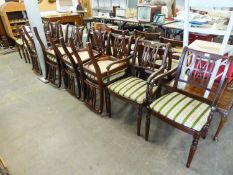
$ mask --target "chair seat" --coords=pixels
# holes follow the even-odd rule
[[[21,39],[16,39],[15,41],[17,44],[22,46],[23,44],[23,40]]]
[[[101,74],[106,74],[107,72],[107,66],[112,63],[115,63],[113,62],[117,60],[109,59],[111,57],[107,56],[103,56],[103,57],[97,60],[97,62],[99,66]],[[95,69],[93,64],[89,63],[87,64],[85,64],[84,67],[88,70],[94,74],[96,74]],[[117,68],[123,64],[121,63],[120,63],[113,65],[111,68],[112,71],[114,69]]]
[[[141,104],[143,103],[145,98],[146,98],[147,83],[146,81],[136,77],[131,76],[117,81],[109,85],[108,88],[111,91],[119,95],[135,102],[139,104]]]
[[[155,101],[150,105],[150,109],[156,112],[161,114],[161,115],[170,119],[180,124],[197,131],[201,131],[204,125],[206,124],[211,111],[211,107],[207,104],[191,98],[182,94],[176,92],[172,92],[174,93],[167,94],[161,97]]]
[[[48,51],[47,52],[52,55],[55,55],[55,51],[51,48],[50,48],[46,50]],[[58,46],[58,48],[62,55],[65,55],[65,51],[63,50],[62,46]],[[71,47],[68,46],[67,48],[69,52],[73,52],[72,51]]]

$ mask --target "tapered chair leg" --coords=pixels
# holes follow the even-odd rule
[[[105,89],[105,96],[106,110],[109,117],[110,119],[111,117],[111,101],[110,94],[108,90],[109,89]]]
[[[16,45],[17,48],[21,59],[24,57],[22,57],[21,48],[20,47],[22,46]]]
[[[195,153],[197,149],[198,142],[200,138],[200,134],[194,134],[193,136],[193,140],[192,145],[191,145],[189,154],[187,162],[186,167],[189,168],[193,159]]]
[[[150,123],[150,118],[151,116],[149,108],[147,111],[146,122],[145,135],[145,139],[147,142],[149,137]]]
[[[143,109],[142,105],[139,105],[138,107],[138,111],[137,124],[137,135],[140,136],[141,125],[142,117],[142,107]]]

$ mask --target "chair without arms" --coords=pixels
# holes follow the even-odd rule
[[[140,135],[141,122],[142,118],[142,110],[148,103],[146,97],[147,91],[148,91],[147,87],[147,83],[153,80],[153,78],[159,75],[164,73],[167,68],[167,59],[170,46],[169,44],[154,43],[144,40],[140,40],[139,37],[136,41],[136,45],[134,51],[132,59],[132,63],[130,65],[130,69],[128,69],[124,77],[117,81],[108,85],[108,89],[111,94],[125,101],[133,104],[138,106],[137,129],[137,135]],[[158,97],[160,93],[160,88],[156,85],[154,85],[153,90],[152,96]],[[162,55],[162,64],[156,64],[156,60],[160,59]],[[111,116],[111,101],[109,98],[109,112]],[[136,62],[136,59],[141,60]]]
[[[30,64],[30,60],[26,52],[27,52],[25,45],[25,43],[22,38],[22,34],[23,36],[24,34],[22,30],[22,28],[20,28],[16,23],[15,26],[14,26],[16,30],[17,34],[18,32],[20,36],[20,38],[14,38],[15,43],[19,53],[21,60],[23,57],[26,63],[29,62]]]
[[[44,56],[45,62],[46,75],[45,77],[50,83],[58,88],[62,87],[61,86],[61,67],[59,59],[56,54],[52,47],[46,47],[42,41],[38,31],[36,27],[33,27],[34,32],[37,39],[40,45]],[[45,38],[48,38],[48,35],[51,35],[50,37],[52,38],[52,35],[50,33],[47,33],[47,37]],[[52,42],[56,42],[55,40]],[[59,47],[60,49],[62,48],[60,47]],[[64,55],[64,52],[63,53]]]
[[[36,50],[34,41],[28,32],[25,26],[23,26],[22,29],[24,34],[22,36],[23,41],[25,42],[26,48],[28,52],[25,53],[29,53],[30,58],[32,65],[32,69],[36,74],[41,75],[42,73]]]
[[[146,126],[145,134],[145,138],[147,141],[149,136],[150,122],[151,114],[168,124],[193,136],[193,141],[191,145],[189,154],[186,166],[190,167],[193,157],[197,148],[198,142],[201,137],[206,138],[211,121],[212,121],[213,115],[216,110],[216,105],[218,101],[223,88],[226,82],[226,77],[229,66],[232,59],[226,60],[227,64],[226,65],[220,81],[218,84],[217,88],[208,89],[208,85],[214,66],[219,59],[223,59],[223,56],[200,52],[201,51],[192,50],[186,47],[183,52],[180,61],[176,75],[173,92],[164,95],[157,100],[151,99],[149,93],[147,97],[150,104],[147,109]],[[208,98],[204,98],[205,91],[209,91],[212,97],[212,101]],[[155,80],[161,79],[167,74],[161,75],[163,76],[158,76]],[[194,94],[195,90],[194,89],[198,90],[199,94]],[[149,86],[153,86],[154,82],[150,82]],[[190,91],[184,91],[187,87]],[[205,60],[205,64],[203,64],[203,60]]]

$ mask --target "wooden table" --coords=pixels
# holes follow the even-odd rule
[[[233,90],[230,85],[229,83],[224,89],[224,90],[220,96],[220,98],[217,104],[217,111],[220,115],[220,121],[216,132],[213,138],[215,141],[219,141],[218,140],[219,135],[225,124],[232,108],[233,108]],[[199,90],[201,89],[194,88],[190,86],[187,85],[182,88],[182,89],[193,94],[200,96],[200,95],[204,93]],[[168,91],[172,91],[173,83],[174,85],[174,80],[169,83],[165,85],[165,87]],[[217,88],[218,83],[216,81],[213,86],[213,88]],[[211,93],[208,99],[210,100],[213,100],[213,96]]]
[[[174,30],[178,31],[174,34],[177,35],[181,35],[179,34],[183,33],[184,29],[184,22],[178,21],[174,21],[169,23],[161,26],[165,32],[167,38],[171,33],[170,30]],[[208,30],[213,28],[213,25],[207,24],[205,24],[200,26],[197,28],[202,29],[202,34],[208,34]],[[223,28],[225,28],[228,26],[223,26]],[[233,30],[231,34],[232,36],[233,34]],[[190,32],[192,32],[191,30]]]
[[[83,15],[81,15],[78,13],[64,13],[52,12],[50,13],[42,13],[41,16],[44,21],[49,21],[53,22],[60,21],[62,23],[68,23],[72,22],[75,23],[79,25],[83,25],[84,24],[83,21]]]
[[[116,21],[120,22],[120,29],[124,29],[123,28],[128,22],[130,23],[134,23],[138,25],[142,23],[135,18],[129,18],[113,17],[109,17],[97,16],[93,16],[94,19],[97,19],[104,23],[106,22],[104,21]]]

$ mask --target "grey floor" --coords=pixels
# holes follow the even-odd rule
[[[150,141],[146,142],[143,136],[138,137],[136,134],[136,108],[117,99],[113,99],[113,118],[97,115],[86,108],[83,103],[75,99],[64,90],[55,88],[48,84],[44,84],[39,81],[36,76],[31,70],[31,65],[25,63],[21,60],[16,52],[5,56],[0,55],[0,153],[8,166],[11,175],[172,175],[233,175],[233,132],[232,115],[221,135],[220,141],[216,143],[212,141],[212,137],[216,129],[216,124],[219,118],[216,114],[208,136],[205,140],[200,141],[197,154],[194,158],[191,168],[187,169],[185,165],[192,139],[191,136],[170,127],[154,118],[152,122]],[[144,122],[143,120],[142,134],[144,135]]]

